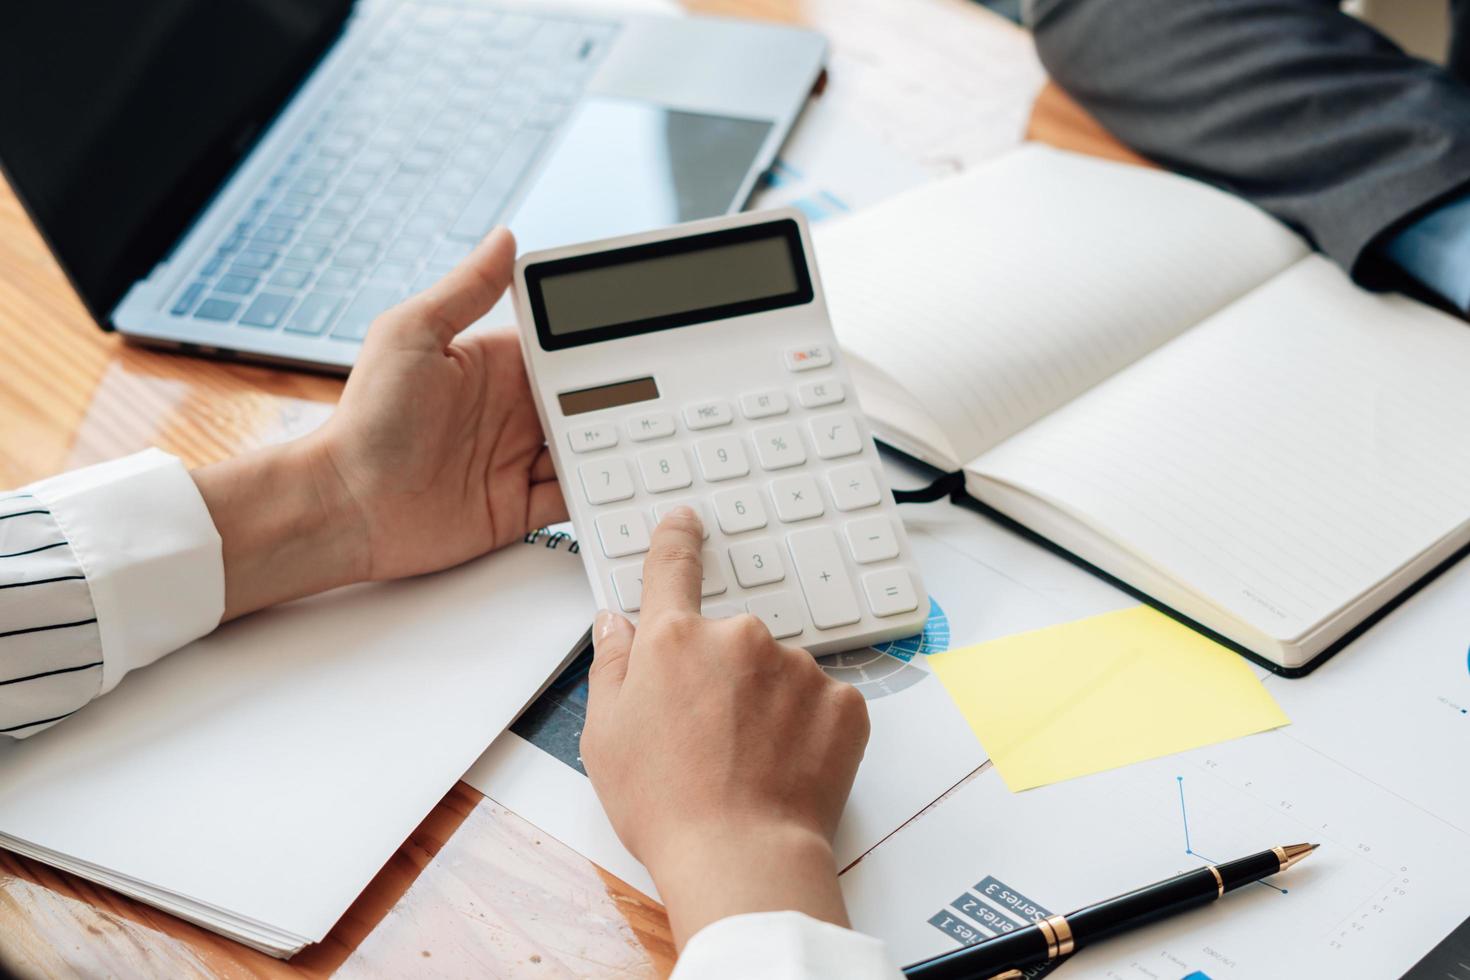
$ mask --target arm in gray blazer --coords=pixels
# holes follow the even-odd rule
[[[1359,280],[1373,280],[1383,260],[1374,249],[1412,219],[1470,187],[1470,88],[1451,71],[1408,56],[1383,36],[1338,9],[1333,0],[1032,0],[1028,11],[1042,62],[1057,82],[1118,137],[1160,164],[1227,188],[1251,200],[1302,233]],[[1455,3],[1458,42],[1470,31],[1470,0]]]

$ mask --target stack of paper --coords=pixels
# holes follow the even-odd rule
[[[489,744],[559,669],[594,614],[578,556],[538,545],[517,546],[445,573],[391,584],[349,588],[248,617],[143,670],[66,722],[23,742],[0,746],[0,845],[109,887],[273,955],[286,956],[322,938],[395,850]]]

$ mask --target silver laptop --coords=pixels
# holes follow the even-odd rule
[[[50,1],[12,6],[0,31],[0,163],[95,319],[134,340],[201,353],[343,370],[349,367],[374,316],[452,268],[494,224],[509,224],[524,250],[622,234],[739,209],[775,155],[821,72],[826,43],[812,31],[728,20],[624,13],[607,6],[370,0],[181,0],[104,4]]]

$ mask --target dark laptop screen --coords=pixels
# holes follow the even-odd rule
[[[102,322],[135,279],[148,274],[341,28],[351,0],[26,0],[8,4],[0,17],[0,163],[94,315]]]

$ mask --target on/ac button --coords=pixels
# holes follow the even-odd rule
[[[803,371],[830,366],[832,362],[832,355],[830,349],[824,345],[812,345],[803,347],[790,349],[784,353],[784,362],[789,371]]]

